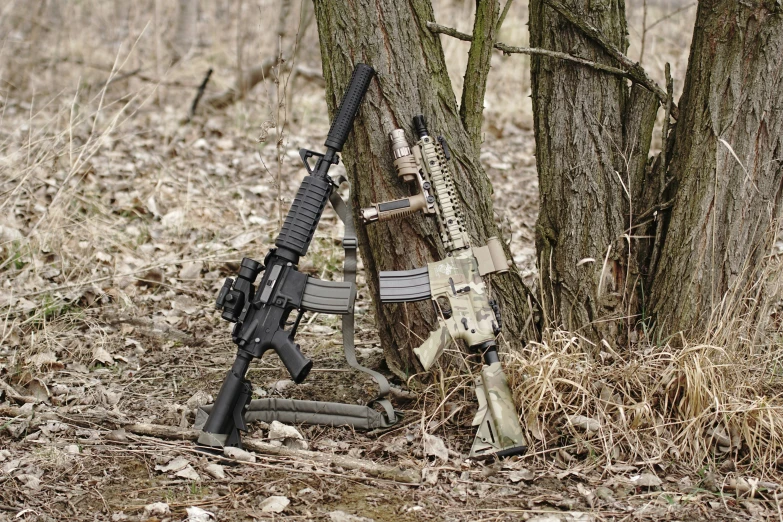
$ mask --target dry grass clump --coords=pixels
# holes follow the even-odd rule
[[[681,335],[658,344],[649,337],[641,339],[628,348],[615,348],[604,341],[598,346],[575,334],[557,329],[545,330],[542,342],[531,342],[523,351],[509,355],[508,369],[518,403],[526,407],[523,416],[537,446],[567,465],[581,459],[609,469],[618,464],[651,465],[675,462],[696,470],[722,468],[725,472],[736,468],[761,477],[777,475],[783,462],[783,376],[781,365],[783,339],[775,310],[779,300],[782,260],[774,256],[760,271],[759,283],[741,292],[730,292],[711,320],[711,334],[695,343]]]

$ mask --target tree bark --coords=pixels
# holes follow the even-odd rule
[[[492,54],[499,20],[499,0],[482,0],[476,2],[476,13],[474,22],[473,37],[468,56],[468,61],[464,77],[462,96],[460,107],[460,117],[476,151],[480,148],[482,140],[481,133],[483,118],[483,108],[487,79],[490,71]]]
[[[374,202],[396,199],[409,194],[394,173],[388,135],[394,128],[404,128],[412,143],[411,121],[414,115],[425,114],[432,132],[446,136],[452,151],[455,180],[471,237],[477,246],[485,244],[487,237],[500,235],[494,220],[491,185],[480,164],[478,151],[461,120],[438,36],[431,33],[425,24],[435,18],[429,0],[412,0],[408,2],[376,2],[360,0],[347,4],[339,1],[316,0],[315,5],[328,105],[333,114],[347,85],[355,64],[361,62],[371,65],[377,72],[377,78],[370,87],[345,148],[343,157],[351,185],[354,219],[360,224],[358,210]],[[404,270],[422,266],[445,255],[433,221],[419,216],[358,227],[359,245],[370,292],[376,307],[377,326],[390,370],[405,378],[421,369],[412,351],[425,340],[436,324],[432,305],[427,301],[403,304],[381,304],[378,300],[378,271],[383,270]],[[517,341],[533,337],[534,333],[524,327],[530,317],[527,302],[527,293],[517,273],[493,276],[491,286],[502,307],[506,339]]]
[[[638,269],[629,244],[629,232],[639,210],[632,199],[644,193],[646,164],[653,124],[658,105],[655,94],[637,85],[630,94],[624,79],[587,67],[543,56],[535,56],[531,58],[534,123],[540,192],[540,212],[536,230],[536,241],[545,324],[567,328],[595,341],[624,342],[627,331],[634,326],[636,303],[634,288],[638,280]],[[569,53],[601,64],[614,65],[613,59],[596,43],[563,17],[544,0],[532,0],[530,4],[531,46]],[[609,42],[623,52],[627,49],[625,13],[623,0],[605,0],[589,3],[567,0],[562,5],[598,29]]]
[[[651,304],[660,328],[668,335],[683,330],[696,335],[709,331],[710,315],[736,307],[744,290],[756,280],[763,258],[768,252],[771,223],[780,217],[783,173],[783,16],[779,2],[760,0],[738,2],[731,0],[702,0],[699,4],[687,74],[681,102],[669,174],[673,178],[669,194],[674,201],[658,268],[654,275]]]

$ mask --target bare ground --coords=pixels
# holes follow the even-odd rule
[[[424,454],[421,429],[434,420],[431,405],[396,399],[405,419],[386,433],[368,435],[337,428],[301,427],[312,450],[353,456],[414,470],[425,478],[420,485],[405,485],[299,459],[258,455],[258,463],[225,466],[225,479],[212,478],[205,467],[214,460],[195,451],[193,443],[139,436],[118,430],[135,421],[188,428],[193,420],[193,407],[205,393],[214,396],[233,355],[228,326],[212,308],[215,294],[225,276],[232,275],[242,254],[263,256],[276,228],[273,182],[255,152],[258,148],[266,166],[275,166],[275,147],[256,145],[253,128],[234,125],[232,110],[180,126],[177,114],[148,110],[126,123],[120,138],[106,141],[78,173],[78,183],[52,183],[59,171],[43,163],[21,195],[5,201],[19,232],[27,235],[40,219],[53,219],[60,226],[39,226],[36,252],[26,251],[22,240],[4,244],[4,288],[14,305],[5,312],[6,332],[0,359],[1,379],[23,398],[15,399],[5,393],[2,430],[0,518],[39,520],[143,520],[145,505],[166,501],[171,513],[158,518],[180,520],[193,505],[211,512],[220,520],[297,519],[341,520],[338,511],[379,520],[558,520],[670,520],[747,518],[751,514],[777,516],[773,504],[711,493],[703,481],[716,479],[679,469],[676,462],[658,463],[659,487],[635,485],[632,478],[651,467],[643,463],[608,469],[585,460],[565,464],[544,448],[533,448],[530,456],[503,463],[469,462],[471,397],[467,390],[458,401],[465,410],[435,430],[450,449],[447,462]],[[302,386],[287,386],[285,371],[271,355],[256,364],[249,375],[259,395],[362,402],[372,398],[373,382],[347,368],[342,359],[337,318],[316,315],[303,326],[298,340],[316,363],[310,378]],[[498,217],[512,237],[512,248],[522,271],[534,275],[533,232],[537,191],[530,133],[509,124],[487,143],[482,157],[495,185]],[[334,277],[340,260],[336,217],[330,212],[323,220],[306,270],[326,278]],[[358,352],[365,363],[384,369],[368,310],[369,297],[363,289],[359,296]],[[303,124],[286,149],[321,144],[326,126],[322,118]],[[284,195],[292,195],[302,173],[292,152],[283,159]],[[29,117],[24,107],[8,103],[6,109],[6,129],[23,129]],[[157,469],[183,456],[197,474],[187,479]],[[291,502],[281,514],[263,512],[263,500],[274,495],[287,497]],[[9,150],[28,139],[19,131],[6,138]],[[263,438],[266,431],[256,426],[250,437]],[[57,207],[58,194],[68,202]]]
[[[198,453],[191,441],[136,435],[129,428],[135,422],[189,429],[197,405],[213,398],[234,355],[227,325],[212,305],[224,278],[234,274],[242,256],[263,257],[278,227],[278,179],[284,210],[303,176],[297,153],[300,146],[319,150],[328,126],[320,86],[298,82],[283,142],[277,149],[271,90],[257,89],[248,100],[223,112],[201,114],[188,124],[182,122],[206,61],[218,64],[212,93],[230,84],[230,58],[214,49],[197,53],[195,64],[175,71],[156,89],[155,71],[129,63],[104,92],[109,69],[75,65],[73,56],[41,63],[18,58],[33,71],[22,80],[4,75],[0,137],[0,302],[3,321],[0,351],[0,520],[200,520],[186,509],[200,506],[218,520],[310,519],[323,520],[571,520],[783,520],[773,470],[761,470],[745,460],[746,474],[735,473],[734,459],[721,453],[697,470],[670,453],[647,459],[614,459],[594,453],[589,437],[579,438],[571,430],[535,443],[527,456],[499,463],[470,462],[466,457],[474,434],[470,424],[476,402],[464,376],[446,375],[457,391],[445,396],[435,384],[419,391],[417,399],[394,399],[404,419],[387,432],[367,434],[339,428],[299,427],[311,450],[362,459],[414,471],[422,483],[405,484],[306,458],[257,454],[255,463],[231,463]],[[498,58],[488,96],[488,118],[482,160],[494,184],[497,217],[525,280],[535,287],[534,229],[538,196],[533,139],[524,99],[527,62]],[[348,369],[341,354],[338,318],[307,316],[297,339],[316,367],[303,385],[290,387],[285,371],[273,355],[256,362],[249,374],[256,396],[276,396],[364,403],[374,397],[372,380]],[[325,279],[339,278],[341,229],[333,212],[327,211],[302,269]],[[360,362],[385,371],[370,312],[371,301],[359,273],[357,343]],[[654,74],[668,60],[681,72],[687,57],[676,31],[656,36],[647,51]],[[509,44],[525,44],[524,4],[508,19],[502,36]],[[469,19],[469,8],[438,6],[438,16],[455,26]],[[465,49],[462,43],[448,42],[445,50],[453,71],[460,72]],[[423,444],[423,434],[432,433],[446,444],[446,455],[438,457]],[[52,82],[62,73],[80,89],[63,97]],[[266,440],[264,426],[254,425],[248,439]],[[272,509],[269,497],[285,497],[290,504]],[[148,505],[164,501],[169,512],[157,513]],[[30,35],[51,29],[31,23]],[[152,56],[150,41],[141,41],[145,56]],[[144,28],[144,10],[132,22]],[[221,463],[224,477],[208,465]]]

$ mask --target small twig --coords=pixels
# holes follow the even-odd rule
[[[156,322],[152,319],[145,317],[122,316],[109,313],[103,314],[109,325],[126,324],[141,328],[146,335],[161,337],[169,337],[184,343],[200,343],[204,341],[194,337],[180,330],[165,324]]]
[[[647,28],[648,31],[659,24],[675,16],[680,13],[693,7],[698,4],[695,2],[684,6],[666,15],[652,23]]]
[[[659,186],[658,201],[662,201],[667,186],[666,179],[670,141],[669,133],[671,112],[674,106],[673,97],[673,81],[670,71],[670,64],[666,63],[665,70],[665,74],[667,82],[667,95],[666,108],[662,131],[662,144],[661,159],[659,177]],[[656,228],[652,254],[647,276],[647,284],[649,288],[652,283],[654,275],[659,259],[663,233],[663,217],[661,213],[656,214]]]
[[[674,199],[654,205],[650,208],[634,219],[639,220],[643,220],[651,216],[657,212],[670,208],[674,204]],[[638,227],[640,225],[634,225],[634,227]]]
[[[191,105],[188,117],[186,122],[190,122],[195,115],[197,107],[205,91],[206,87],[213,72],[213,70],[210,66],[203,80],[198,88],[196,95]]]
[[[513,2],[513,0],[507,0],[502,12],[499,17],[496,26],[496,35],[499,35],[499,32]]]
[[[642,30],[639,61],[640,66],[643,62],[643,59],[645,51],[646,37],[648,29],[647,25],[648,5],[647,0],[643,0],[643,11]]]
[[[538,48],[530,48],[510,46],[500,42],[496,42],[493,47],[507,54],[515,54],[538,55],[569,61],[593,68],[607,73],[629,78],[632,78],[631,74],[621,69],[591,61],[570,54]],[[472,36],[461,32],[455,29],[432,22],[427,22],[427,26],[430,31],[437,34],[444,34],[465,41],[472,41]]]

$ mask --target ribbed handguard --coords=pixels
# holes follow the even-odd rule
[[[374,69],[367,65],[361,63],[356,65],[348,88],[345,93],[337,113],[329,131],[325,144],[326,147],[331,147],[340,153],[349,134],[359,107],[364,96],[375,73]]]
[[[301,256],[305,256],[319,221],[322,213],[329,198],[332,188],[330,180],[315,176],[306,176],[302,182],[287,215],[280,233],[274,243],[279,247],[288,249]]]

